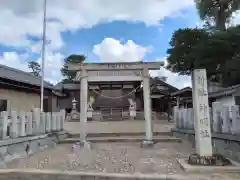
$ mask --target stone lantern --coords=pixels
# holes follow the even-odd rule
[[[76,106],[78,101],[76,101],[75,97],[72,101],[72,110],[76,110]]]
[[[72,119],[77,119],[77,113],[78,115],[76,106],[78,102],[79,101],[76,101],[75,97],[72,101],[72,108],[71,115]]]

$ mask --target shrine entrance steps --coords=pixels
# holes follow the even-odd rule
[[[135,135],[127,136],[122,134],[119,136],[111,136],[113,135],[108,136],[92,137],[88,137],[85,139],[89,142],[94,143],[117,143],[134,142],[132,143],[139,142],[139,143],[142,142],[145,140],[145,135]],[[153,136],[153,142],[156,143],[160,143],[158,142],[165,143],[180,143],[183,141],[180,139],[172,136],[162,135],[157,135]],[[60,142],[62,144],[73,144],[80,140],[80,136],[76,137],[70,137]]]
[[[97,121],[91,121],[86,123],[87,132],[89,132],[86,134],[97,134],[100,136],[105,133],[119,134],[124,133],[122,134],[133,136],[131,135],[139,133],[142,135],[146,134],[145,133],[145,121],[141,120],[128,120],[124,121]],[[153,132],[167,133],[171,133],[171,129],[175,127],[175,124],[167,121],[168,120],[154,120],[153,123]],[[80,122],[64,122],[64,129],[70,134],[80,134]],[[126,133],[130,133],[131,134],[126,134]]]
[[[86,139],[91,142],[97,142],[95,143],[106,142],[141,142],[145,140],[145,121],[135,120],[131,120],[127,121],[95,122],[89,122],[85,125],[88,132]],[[181,142],[180,139],[172,136],[171,129],[176,125],[173,123],[171,123],[165,120],[154,120],[153,123],[153,139],[155,143],[160,142]],[[72,122],[66,122],[65,129],[69,134],[68,138],[60,143],[74,143],[80,139],[80,123]]]
[[[114,137],[127,136],[131,136],[135,137],[140,136],[144,136],[145,134],[145,132],[117,132],[115,133],[91,133],[87,134],[87,138],[105,137]],[[171,136],[172,134],[172,132],[154,132],[153,135],[156,136]],[[76,133],[74,134],[69,134],[69,137],[72,138],[78,138],[80,137],[80,133]]]

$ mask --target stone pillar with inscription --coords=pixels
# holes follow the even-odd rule
[[[86,126],[87,121],[87,117],[88,101],[88,87],[87,72],[83,67],[81,71],[80,90],[81,88],[80,93],[80,141],[85,144],[84,145],[85,147],[86,142],[87,124]]]
[[[143,72],[143,86],[144,104],[144,110],[145,124],[146,136],[146,140],[142,143],[145,145],[151,145],[153,144],[152,137],[153,139],[153,135],[152,128],[153,130],[152,123],[152,113],[151,106],[150,89],[150,82],[148,69],[144,69]]]
[[[209,113],[208,95],[207,86],[207,81],[206,70],[204,69],[196,69],[193,71],[192,78],[192,87],[194,115],[194,127],[195,131],[196,151],[200,156],[212,156],[212,148],[211,135],[211,131]]]

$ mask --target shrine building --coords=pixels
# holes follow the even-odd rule
[[[122,120],[131,118],[136,119],[145,119],[151,116],[152,120],[162,113],[167,113],[171,109],[173,101],[169,99],[171,93],[178,91],[178,89],[168,84],[162,79],[157,77],[153,78],[149,75],[149,70],[159,70],[162,65],[163,67],[163,62],[123,62],[119,63],[94,63],[72,64],[68,65],[69,70],[76,72],[76,76],[72,83],[60,83],[54,87],[66,94],[66,96],[58,98],[58,107],[61,109],[67,109],[71,115],[71,119],[80,119],[80,111],[84,111],[88,120]],[[135,111],[135,115],[131,116],[130,110]]]

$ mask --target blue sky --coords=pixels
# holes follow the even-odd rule
[[[92,51],[94,45],[99,44],[103,41],[103,39],[109,37],[118,40],[123,44],[128,40],[132,40],[136,44],[146,47],[152,47],[152,52],[145,55],[144,60],[151,61],[157,58],[167,56],[166,51],[169,46],[169,40],[171,39],[172,35],[176,29],[181,28],[192,27],[196,27],[198,18],[195,8],[191,8],[182,11],[182,16],[174,18],[170,17],[167,17],[161,21],[159,26],[148,26],[142,22],[136,23],[124,21],[118,21],[103,23],[95,26],[89,29],[81,29],[74,33],[68,32],[62,33],[62,37],[66,43],[62,50],[66,54],[82,52],[88,54],[88,61],[92,61],[97,62],[102,60],[93,54]]]
[[[163,1],[153,0],[140,0],[124,1],[104,0],[100,1],[94,0],[83,1],[75,0],[71,0],[72,4],[68,4],[63,0],[48,0],[47,12],[47,16],[49,20],[47,26],[47,37],[50,42],[47,46],[46,53],[46,80],[54,82],[61,80],[60,68],[62,67],[64,57],[73,53],[87,55],[87,61],[96,62],[103,61],[137,61],[141,60],[146,61],[150,61],[163,60],[167,56],[166,52],[173,32],[179,28],[194,27],[200,22],[194,5],[193,0],[184,0],[180,3],[176,5],[176,0],[167,0]],[[14,0],[10,0],[1,6],[0,17],[0,23],[3,28],[0,32],[0,63],[20,69],[28,71],[27,62],[31,60],[40,62],[41,39],[42,27],[42,5],[40,0],[28,0],[28,7]],[[189,85],[190,77],[180,76],[180,77],[162,68],[160,71],[150,72],[155,76],[167,76],[169,83],[180,88]]]

